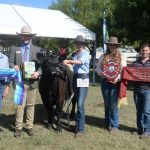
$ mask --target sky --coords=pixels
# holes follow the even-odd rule
[[[30,7],[43,8],[47,9],[52,3],[56,3],[58,1],[56,0],[0,0],[0,4],[9,4],[18,5]]]

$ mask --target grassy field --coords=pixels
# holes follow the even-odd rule
[[[115,135],[110,134],[108,131],[101,128],[103,124],[104,116],[103,100],[101,94],[99,85],[89,87],[88,96],[86,100],[85,108],[86,112],[86,133],[85,137],[79,138],[74,138],[74,130],[75,122],[73,121],[70,122],[70,127],[67,126],[67,121],[66,117],[64,113],[62,123],[63,121],[63,128],[62,133],[57,133],[46,128],[45,129],[47,115],[41,101],[39,94],[37,94],[36,104],[35,109],[35,118],[34,127],[35,137],[29,137],[25,131],[20,138],[16,139],[13,135],[14,135],[15,107],[13,100],[13,91],[12,88],[7,98],[4,99],[4,105],[2,113],[0,117],[0,128],[4,131],[0,133],[0,150],[111,150],[131,150],[129,149],[136,150],[146,150],[150,149],[150,139],[145,140],[141,140],[138,136],[132,135],[132,133],[136,128],[136,114],[132,96],[133,92],[129,91],[127,92],[128,98],[128,106],[123,106],[120,110],[120,132]],[[66,112],[66,105],[63,110]]]

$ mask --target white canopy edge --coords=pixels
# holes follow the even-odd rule
[[[82,35],[85,39],[94,41],[95,39],[96,41],[96,36],[94,32],[91,31],[71,18],[60,11],[56,10],[53,10],[38,8],[27,7],[14,5],[6,4],[0,4],[0,18],[1,22],[0,27],[0,34],[16,35],[16,32],[20,32],[22,26],[27,25],[31,27],[34,34],[36,32],[38,37],[48,37],[65,38],[69,38],[74,39],[78,35]]]

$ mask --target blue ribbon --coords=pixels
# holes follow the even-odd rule
[[[14,96],[14,100],[15,104],[20,105],[24,104],[23,103],[24,93],[24,86],[21,75],[20,71],[16,71],[15,69],[0,69],[0,80],[4,80],[2,79],[7,78],[11,80],[12,79],[16,79],[17,83],[16,82],[16,87]]]

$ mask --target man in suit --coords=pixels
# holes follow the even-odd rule
[[[34,108],[36,95],[38,84],[38,79],[41,73],[41,69],[38,64],[39,64],[39,59],[38,61],[37,55],[40,50],[40,48],[33,45],[32,44],[32,39],[35,34],[32,33],[31,28],[27,26],[23,26],[21,30],[21,33],[16,33],[20,36],[21,40],[22,41],[20,46],[18,47],[12,47],[10,53],[9,64],[11,68],[15,68],[16,71],[21,71],[22,75],[23,73],[23,64],[26,62],[35,62],[35,70],[31,76],[30,78],[25,78],[23,75],[23,80],[24,84],[25,92],[24,100],[22,105],[17,106],[16,111],[16,115],[15,126],[16,128],[14,136],[17,138],[21,136],[23,125],[23,121],[25,108],[26,106],[26,121],[27,133],[29,136],[33,136],[33,132],[32,127],[33,129],[34,113]]]

